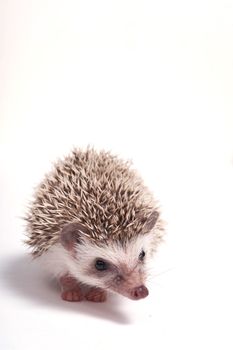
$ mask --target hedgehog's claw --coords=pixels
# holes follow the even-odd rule
[[[74,302],[78,302],[83,300],[84,299],[83,294],[79,291],[81,290],[68,290],[61,293],[61,298],[66,301]]]

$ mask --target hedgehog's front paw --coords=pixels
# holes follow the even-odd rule
[[[71,276],[67,275],[65,275],[60,278],[61,291],[61,298],[64,300],[73,302],[76,301],[76,302],[80,301],[84,299],[84,295],[80,286],[77,280]]]
[[[94,302],[102,302],[106,301],[107,297],[107,293],[103,290],[99,288],[91,288],[86,295],[86,300]]]
[[[84,297],[81,291],[79,290],[66,290],[61,293],[61,298],[66,301],[75,302],[81,301],[85,298]]]

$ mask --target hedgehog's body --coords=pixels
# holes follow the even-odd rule
[[[130,167],[128,163],[122,161],[106,152],[96,152],[92,150],[83,151],[75,150],[72,154],[56,164],[54,170],[48,175],[37,189],[35,199],[32,203],[27,216],[28,243],[32,249],[33,255],[43,260],[50,271],[59,277],[63,290],[62,297],[67,300],[80,300],[85,296],[88,300],[101,301],[105,299],[105,290],[115,291],[134,299],[139,299],[149,294],[143,284],[145,279],[144,260],[144,255],[150,255],[156,248],[162,234],[162,229],[157,207],[152,195],[144,185],[140,177]],[[91,287],[85,294],[81,289],[79,282]]]

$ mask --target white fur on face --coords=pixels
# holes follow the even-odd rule
[[[106,283],[108,279],[113,277],[106,274],[106,278],[101,278],[97,275],[91,275],[87,272],[90,268],[94,268],[96,259],[102,259],[120,268],[122,265],[126,266],[129,272],[134,270],[139,265],[139,255],[143,249],[146,253],[143,265],[142,263],[140,269],[146,269],[146,264],[147,258],[151,256],[151,243],[154,238],[154,233],[147,233],[149,234],[140,235],[130,241],[126,247],[123,247],[120,243],[112,242],[107,245],[102,246],[98,246],[90,242],[86,237],[81,243],[76,245],[74,254],[73,255],[68,251],[58,242],[39,258],[43,263],[48,271],[54,275],[59,277],[67,273],[71,275],[81,282],[85,284],[102,288],[106,288]]]
[[[102,259],[107,261],[117,266],[123,264],[127,266],[129,270],[134,268],[138,261],[140,252],[143,250],[147,253],[145,255],[150,254],[150,250],[151,234],[141,235],[134,239],[132,239],[124,248],[119,242],[112,242],[107,245],[99,246],[92,243],[87,239],[82,242],[82,244],[77,245],[76,250],[77,260],[81,262],[80,266],[88,266],[92,263],[97,259]]]

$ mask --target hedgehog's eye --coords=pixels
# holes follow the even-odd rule
[[[103,271],[108,269],[108,265],[105,261],[98,259],[97,261],[96,259],[95,265],[96,269],[100,271]]]
[[[142,250],[139,255],[139,260],[142,261],[143,261],[145,256],[145,252],[146,251]]]

